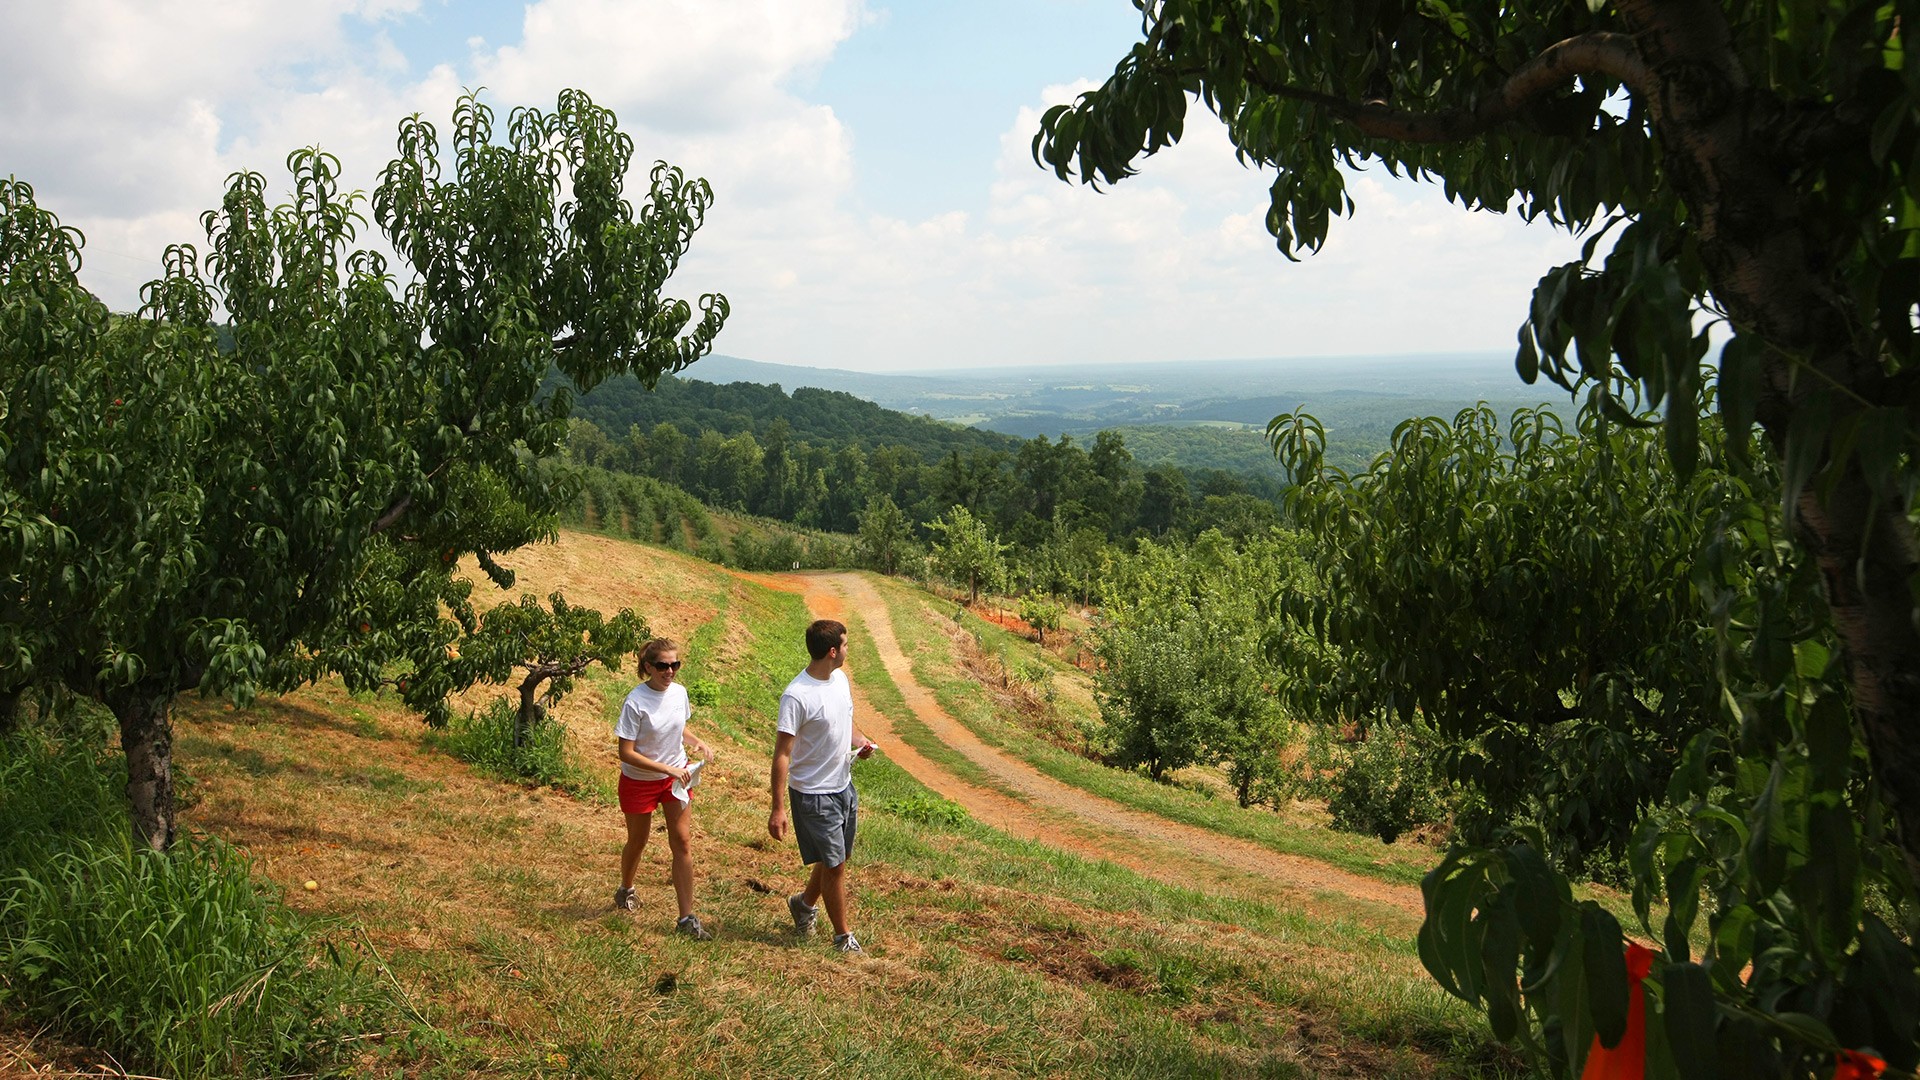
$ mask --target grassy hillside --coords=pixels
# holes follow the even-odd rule
[[[853,869],[854,921],[870,954],[851,961],[791,935],[783,900],[803,877],[794,848],[766,837],[766,772],[776,695],[804,659],[799,634],[811,616],[794,579],[737,575],[672,550],[572,531],[510,559],[524,591],[552,591],[606,610],[629,606],[686,646],[686,678],[713,684],[713,704],[696,710],[695,728],[720,751],[695,804],[699,907],[717,939],[700,945],[673,936],[663,836],[647,852],[634,914],[610,909],[622,824],[611,799],[610,723],[633,674],[596,672],[556,710],[582,766],[601,778],[575,796],[492,781],[426,745],[419,723],[389,699],[323,686],[243,710],[195,701],[182,710],[176,752],[197,793],[186,823],[237,843],[298,908],[335,920],[339,939],[392,982],[416,1025],[367,1043],[365,1073],[419,1076],[839,1075],[843,1076],[1050,1075],[1392,1076],[1479,1075],[1502,1066],[1475,1016],[1439,992],[1414,958],[1408,916],[1246,884],[1194,889],[1096,857],[1065,827],[1048,843],[1016,838],[968,817],[884,755],[859,767],[862,825]],[[861,707],[903,731],[914,724],[910,697],[855,641]],[[904,640],[945,639],[941,613],[901,595],[877,611],[846,612],[852,622],[890,617]],[[928,676],[943,685],[961,677],[945,666]]]
[[[696,555],[709,562],[747,570],[840,567],[851,565],[851,537],[743,513],[710,508],[683,490],[650,477],[614,472],[599,467],[560,465],[579,480],[580,497],[562,516],[562,523],[578,529],[645,542]]]

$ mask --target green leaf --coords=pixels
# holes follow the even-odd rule
[[[1482,982],[1490,1024],[1496,1038],[1503,1042],[1512,1041],[1522,1018],[1517,981],[1517,970],[1520,953],[1519,934],[1512,897],[1503,893],[1499,902],[1482,910],[1481,918],[1484,922],[1484,933],[1479,958],[1484,976]]]
[[[1909,98],[1903,95],[1895,98],[1886,105],[1875,119],[1870,133],[1869,148],[1872,159],[1876,165],[1884,164],[1892,144],[1911,117],[1913,106]]]
[[[1560,926],[1562,911],[1568,894],[1565,879],[1556,874],[1537,851],[1531,845],[1519,844],[1507,849],[1507,866],[1513,880],[1510,886],[1520,929],[1526,936],[1530,950],[1543,953],[1551,950]]]
[[[1855,833],[1854,815],[1846,806],[1816,801],[1808,810],[1807,828],[1808,864],[1802,871],[1808,881],[1800,901],[1811,924],[1817,951],[1831,962],[1838,959],[1853,940],[1862,902],[1859,848]]]
[[[1668,456],[1682,484],[1692,479],[1697,465],[1699,452],[1697,403],[1698,371],[1690,356],[1680,358],[1673,364],[1671,389],[1666,412],[1666,445]]]
[[[1853,443],[1855,453],[1872,489],[1879,498],[1891,500],[1898,497],[1902,466],[1905,462],[1911,438],[1907,412],[1904,408],[1881,407],[1864,410],[1857,417]]]
[[[1717,382],[1717,398],[1731,449],[1737,457],[1744,459],[1749,441],[1748,435],[1755,422],[1757,403],[1766,378],[1762,367],[1766,349],[1755,336],[1737,335],[1724,346],[1721,354]]]
[[[1834,694],[1826,694],[1817,699],[1805,712],[1805,739],[1812,772],[1812,782],[1817,790],[1838,791],[1845,785],[1851,770],[1854,735],[1852,716],[1844,701]],[[1812,662],[1816,657],[1803,655],[1803,661]],[[1823,658],[1826,650],[1818,648],[1819,657]],[[1813,642],[1802,643],[1802,650]],[[1818,670],[1825,670],[1823,659]]]
[[[1714,949],[1720,964],[1730,971],[1739,971],[1751,958],[1754,928],[1760,917],[1750,905],[1740,904],[1723,913],[1714,932]]]
[[[1663,1030],[1680,1075],[1691,1080],[1716,1080],[1720,1074],[1715,1039],[1718,1013],[1711,981],[1706,970],[1696,963],[1671,963],[1666,965],[1661,976],[1663,995]]]
[[[1878,916],[1868,912],[1862,921],[1859,948],[1850,966],[1848,983],[1861,993],[1874,1020],[1874,1045],[1895,1068],[1911,1071],[1920,1060],[1920,1046],[1916,1046],[1916,1023],[1920,1023],[1920,973],[1914,948],[1898,939]]]
[[[1688,858],[1675,863],[1667,873],[1666,886],[1669,908],[1665,924],[1664,943],[1669,957],[1683,961],[1690,955],[1689,936],[1698,911],[1701,882],[1707,869],[1697,858]]]
[[[1652,430],[1661,426],[1659,421],[1635,415],[1627,410],[1615,397],[1608,395],[1603,400],[1603,405],[1607,418],[1612,422],[1637,430]]]
[[[1790,419],[1782,468],[1782,503],[1789,522],[1795,518],[1797,500],[1821,464],[1831,435],[1835,392],[1829,389],[1820,389],[1806,395]]]
[[[1581,935],[1588,1000],[1595,1030],[1605,1048],[1617,1046],[1625,1032],[1628,1016],[1628,977],[1624,952],[1624,937],[1616,919],[1591,900],[1581,904]]]
[[[1771,1014],[1768,1018],[1775,1026],[1782,1029],[1803,1048],[1829,1055],[1839,1044],[1828,1024],[1806,1013],[1788,1011]]]
[[[1771,892],[1779,887],[1785,874],[1789,840],[1784,807],[1782,803],[1783,765],[1777,761],[1767,775],[1767,780],[1747,817],[1750,831],[1745,847],[1745,855],[1756,884],[1763,892]]]
[[[1577,1065],[1588,1051],[1594,1032],[1590,1004],[1589,983],[1584,970],[1584,938],[1578,930],[1565,936],[1555,955],[1557,961],[1553,999],[1553,1016],[1559,1022],[1564,1060]]]

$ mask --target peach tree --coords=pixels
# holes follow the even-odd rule
[[[551,110],[516,108],[498,133],[493,112],[471,94],[458,102],[446,148],[435,126],[415,115],[399,123],[397,153],[369,198],[339,189],[337,160],[313,148],[291,154],[292,199],[273,206],[260,173],[235,173],[220,207],[203,215],[206,246],[173,245],[134,315],[115,315],[78,283],[83,238],[40,206],[24,181],[0,183],[0,412],[0,694],[57,683],[106,704],[118,719],[136,831],[143,842],[164,849],[175,834],[170,756],[172,702],[186,690],[244,699],[337,672],[364,689],[399,671],[418,671],[409,700],[426,707],[447,687],[448,646],[473,623],[459,561],[468,555],[504,586],[511,577],[493,558],[544,534],[568,494],[535,464],[564,440],[570,397],[538,392],[551,369],[581,388],[627,372],[649,383],[704,356],[728,313],[724,296],[701,296],[697,306],[662,293],[712,201],[709,185],[658,162],[637,205],[625,191],[634,146],[607,110],[568,90]],[[369,213],[401,262],[355,245]]]
[[[625,608],[609,619],[596,610],[569,604],[561,593],[554,592],[545,605],[531,595],[490,608],[462,639],[457,654],[445,665],[435,665],[427,677],[444,679],[444,686],[431,687],[430,707],[443,701],[445,692],[480,681],[497,684],[513,682],[517,699],[514,711],[513,746],[524,746],[532,730],[547,718],[542,699],[551,705],[573,690],[574,681],[595,663],[617,670],[627,656],[638,654],[649,631],[644,620]]]
[[[1103,85],[1045,114],[1033,152],[1061,176],[1111,184],[1180,138],[1194,102],[1219,115],[1242,157],[1273,170],[1267,225],[1288,257],[1321,248],[1334,217],[1352,212],[1345,170],[1369,164],[1439,184],[1462,206],[1541,219],[1590,236],[1580,258],[1544,273],[1519,336],[1516,364],[1528,382],[1545,375],[1624,423],[1619,394],[1630,382],[1662,413],[1669,461],[1683,483],[1698,466],[1701,402],[1713,402],[1739,454],[1756,427],[1779,512],[1754,511],[1726,533],[1758,548],[1782,541],[1774,570],[1734,590],[1712,549],[1691,553],[1702,590],[1719,594],[1725,663],[1714,675],[1713,725],[1687,742],[1660,810],[1643,820],[1632,864],[1644,918],[1662,901],[1664,958],[1648,966],[1645,1068],[1691,1076],[1825,1074],[1867,1047],[1902,1071],[1920,1066],[1913,887],[1920,856],[1920,557],[1913,516],[1920,389],[1920,64],[1907,63],[1906,32],[1920,26],[1920,4],[1808,0],[1301,0],[1139,0],[1142,35]],[[1497,1034],[1528,1040],[1557,1073],[1578,1072],[1597,1026],[1603,1048],[1621,1044],[1636,993],[1613,917],[1588,904],[1578,908],[1532,844],[1455,854],[1431,880],[1423,956],[1446,988],[1486,1007]],[[1699,393],[1712,325],[1726,344]]]

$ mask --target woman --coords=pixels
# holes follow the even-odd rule
[[[614,907],[633,911],[636,901],[633,879],[651,831],[651,816],[657,807],[665,813],[671,858],[671,872],[678,908],[677,932],[700,941],[711,937],[693,910],[693,870],[690,852],[691,822],[691,793],[683,788],[690,775],[687,751],[710,759],[710,748],[685,730],[691,713],[688,693],[675,681],[681,664],[677,643],[660,637],[647,643],[640,655],[640,672],[647,680],[627,694],[616,729],[620,767],[619,802],[626,821],[627,839],[621,855],[621,884],[614,894]],[[678,794],[673,791],[676,780],[684,785]]]

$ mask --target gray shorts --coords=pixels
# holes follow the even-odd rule
[[[842,791],[822,794],[808,794],[789,789],[790,815],[801,856],[805,865],[823,864],[831,869],[845,862],[854,846],[858,801],[854,786],[850,783]]]

